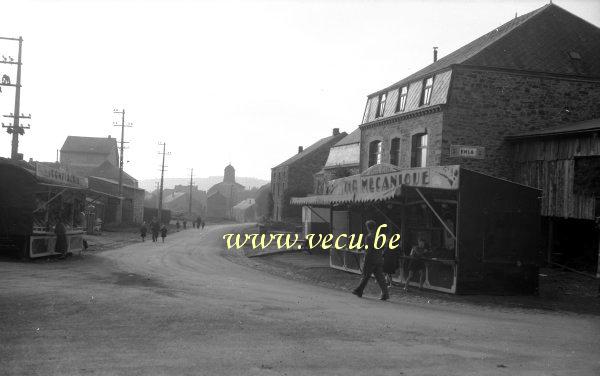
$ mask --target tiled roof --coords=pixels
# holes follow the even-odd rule
[[[335,144],[334,147],[340,146],[357,143],[360,143],[361,137],[360,128],[358,128],[352,132]]]
[[[595,77],[600,77],[600,29],[554,4],[548,4],[538,9],[515,18],[420,70],[385,89],[371,95],[407,84],[435,72],[444,70],[456,64],[523,70],[559,74],[566,74]],[[572,59],[572,51],[580,56],[580,59]]]
[[[321,148],[346,136],[348,134],[345,132],[341,132],[341,133],[323,138],[306,148],[301,152],[296,154],[287,160],[280,164],[273,168],[278,168],[288,166],[305,157],[316,151],[320,150]]]
[[[565,135],[572,134],[596,132],[600,132],[600,118],[564,125],[535,131],[521,133],[505,137],[508,140],[518,140],[530,138]]]
[[[254,205],[255,205],[255,199],[251,198],[249,198],[242,201],[233,207],[233,209],[242,210],[244,210]]]
[[[117,142],[115,138],[84,137],[80,136],[68,136],[65,141],[61,149],[62,152],[81,152],[101,154],[109,154],[117,148]]]

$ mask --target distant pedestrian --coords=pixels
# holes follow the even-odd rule
[[[144,220],[140,228],[140,236],[141,236],[143,243],[145,240],[145,238],[147,234],[148,229],[145,221]]]
[[[60,215],[57,219],[57,222],[54,229],[54,232],[56,236],[55,248],[54,252],[60,254],[59,259],[63,259],[67,257],[68,241],[66,231],[66,227]]]
[[[426,265],[424,259],[428,255],[429,251],[426,246],[424,237],[419,237],[417,245],[412,248],[410,254],[411,258],[408,267],[409,271],[406,280],[404,290],[407,292],[410,281],[415,273],[419,273],[419,288],[422,289],[424,281],[426,269]]]
[[[183,220],[183,229],[185,230],[187,227],[187,221],[185,220]]]
[[[202,230],[203,230],[205,226],[205,222],[203,221],[201,221],[201,226]]]
[[[180,229],[180,223],[178,219],[176,222],[176,230],[179,231]]]
[[[196,220],[198,230],[199,229],[200,229],[202,221],[202,219],[199,215]]]
[[[163,225],[160,230],[160,234],[162,239],[163,244],[166,238],[168,229],[167,229],[166,225]]]
[[[152,235],[152,241],[155,242],[157,241],[160,229],[160,226],[156,218],[154,218],[151,223],[150,228]]]
[[[383,273],[383,260],[382,251],[375,248],[375,239],[376,223],[372,220],[368,220],[365,224],[367,229],[367,233],[365,245],[365,258],[361,282],[352,292],[356,296],[361,297],[366,286],[372,274],[373,274],[381,290],[380,300],[389,300],[389,294]]]

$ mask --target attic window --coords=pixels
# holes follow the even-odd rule
[[[574,51],[570,51],[569,54],[570,58],[576,60],[581,60],[581,56],[578,52]]]

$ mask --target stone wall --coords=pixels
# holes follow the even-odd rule
[[[369,145],[372,141],[379,140],[383,141],[382,150],[382,163],[390,163],[390,150],[391,140],[396,137],[400,137],[400,149],[399,168],[409,168],[411,163],[412,136],[421,133],[428,133],[428,144],[427,165],[441,165],[442,125],[443,115],[441,111],[436,112],[394,121],[387,124],[363,127],[361,132],[360,157],[360,170],[364,172],[368,167],[369,151]]]
[[[453,72],[448,104],[444,112],[443,142],[441,164],[460,164],[465,167],[499,177],[510,179],[514,179],[514,162],[510,145],[504,140],[506,136],[518,133],[546,128],[600,117],[600,80],[582,80],[565,77],[554,77],[531,74],[527,75],[504,71],[482,70],[459,68]],[[485,159],[476,159],[449,157],[450,144],[458,145],[481,146],[485,147]]]

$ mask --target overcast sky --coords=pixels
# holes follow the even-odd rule
[[[134,128],[126,129],[126,140],[132,141],[125,153],[126,170],[138,179],[159,177],[159,141],[165,141],[169,152],[167,177],[187,176],[191,167],[200,176],[221,175],[225,165],[231,161],[238,175],[269,179],[270,168],[295,154],[299,145],[307,146],[330,133],[335,126],[348,133],[360,124],[367,94],[393,83],[432,62],[432,46],[438,46],[441,57],[513,18],[547,4],[541,0],[514,1],[250,1],[238,2],[192,1],[0,1],[3,16],[0,35],[11,37],[23,35],[22,112],[32,114],[32,127],[21,140],[20,149],[27,159],[53,161],[67,135],[120,137],[120,129],[111,126],[118,118],[112,114],[113,108],[126,108],[127,121],[134,122]],[[558,0],[556,4],[596,25],[600,25],[600,0]],[[0,110],[4,115],[13,111],[15,91],[4,87],[0,97]],[[10,157],[10,135],[3,132],[0,138],[0,156]],[[0,54],[16,56],[16,42],[0,42]],[[10,73],[10,68],[2,64],[0,73]]]

